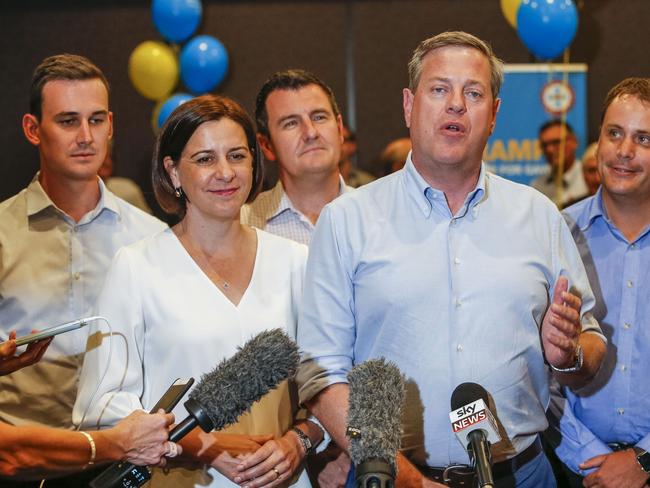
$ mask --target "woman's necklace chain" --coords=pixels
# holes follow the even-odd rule
[[[222,287],[225,291],[231,288],[230,282],[223,278],[214,265],[210,261],[210,259],[198,249],[194,249],[194,254],[203,262],[205,266],[211,270],[214,276],[217,280],[217,285]]]
[[[231,286],[231,284],[221,276],[221,275],[215,268],[209,260],[207,260],[207,264],[209,265],[212,270],[219,283],[226,290],[228,290]]]

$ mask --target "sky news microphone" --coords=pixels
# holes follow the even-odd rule
[[[171,430],[169,437],[170,441],[177,442],[197,426],[206,432],[222,429],[226,426],[235,423],[240,416],[249,410],[253,404],[282,382],[295,374],[299,360],[299,352],[296,344],[281,329],[274,329],[269,331],[265,331],[252,338],[231,357],[222,361],[214,370],[202,376],[200,381],[190,393],[189,398],[184,405],[190,415]],[[115,463],[90,483],[91,488],[138,487],[148,481],[150,473],[147,467],[138,467],[124,463]]]
[[[451,409],[450,418],[455,435],[467,451],[476,470],[480,488],[492,488],[494,484],[491,466],[491,458],[490,445],[501,440],[496,422],[488,406],[488,393],[483,387],[475,383],[468,382],[458,385],[451,396]]]
[[[383,358],[366,361],[354,367],[348,374],[349,386],[349,405],[347,435],[350,440],[349,454],[355,466],[356,474],[356,487],[361,488],[392,488],[397,474],[396,456],[401,444],[401,411],[404,399],[404,383],[401,373],[393,363],[385,361]]]

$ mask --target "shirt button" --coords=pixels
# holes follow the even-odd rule
[[[456,299],[455,301],[455,305],[457,308],[461,306],[462,304],[462,303],[460,299]]]
[[[619,415],[623,415],[625,410],[623,409],[625,408],[619,408],[618,407],[617,412]]]
[[[74,272],[74,276],[73,274],[75,280],[79,280],[80,278],[80,274],[81,273],[77,272],[75,274]]]
[[[631,325],[630,323],[625,322],[623,325],[624,329],[630,329]]]
[[[630,245],[631,249],[636,249],[636,244],[634,243]]]
[[[455,257],[454,260],[454,264],[458,265],[459,263],[460,265],[460,259],[457,257]]]
[[[634,287],[633,286],[633,282],[632,281],[628,281],[627,283],[627,287],[630,288]]]
[[[621,371],[624,372],[625,372],[627,368],[626,365],[621,365],[620,368]]]
[[[462,352],[463,350],[463,348],[461,344],[458,344],[456,348],[457,352]]]

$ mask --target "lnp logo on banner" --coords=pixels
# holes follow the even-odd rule
[[[546,111],[555,116],[559,116],[564,113],[568,112],[572,108],[575,101],[575,95],[573,90],[569,84],[559,80],[548,82],[542,89],[541,94],[542,103]]]

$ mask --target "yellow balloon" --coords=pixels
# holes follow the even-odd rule
[[[128,71],[130,79],[137,91],[146,98],[157,101],[166,99],[171,94],[178,82],[179,76],[179,67],[177,58],[173,50],[164,43],[155,41],[145,41],[136,47],[129,58]]]
[[[517,29],[517,13],[521,3],[521,0],[500,0],[501,7],[503,14],[507,20],[510,25],[515,29]]]

